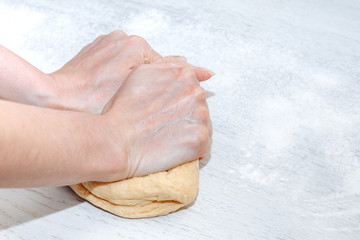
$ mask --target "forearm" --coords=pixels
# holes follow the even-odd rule
[[[29,63],[1,45],[0,46],[0,99],[3,99],[16,102],[41,106],[52,106],[56,100],[56,97],[51,87],[53,83],[51,77],[33,66]]]
[[[111,134],[106,132],[105,128],[101,128],[101,116],[69,111],[62,111],[19,104],[0,100],[0,187],[27,187],[67,185],[92,180],[107,180],[102,177],[111,174],[121,169],[121,156],[119,155],[117,160],[120,165],[114,167],[112,142],[108,140]]]

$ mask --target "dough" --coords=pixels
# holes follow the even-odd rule
[[[153,217],[167,214],[175,211],[183,207],[192,203],[196,198],[198,190],[199,164],[198,159],[167,171],[160,172],[141,177],[136,177],[119,181],[106,183],[102,182],[86,182],[70,186],[79,196],[85,199],[94,205],[121,217],[132,218],[136,218]]]

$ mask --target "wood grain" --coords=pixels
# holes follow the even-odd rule
[[[60,3],[42,0],[16,1],[6,0],[0,2],[0,43],[14,51],[44,71],[49,72],[56,70],[77,53],[81,47],[99,35],[117,29],[143,36],[162,55],[184,55],[193,64],[212,69],[218,75],[201,85],[210,93],[208,100],[214,127],[213,148],[210,161],[202,163],[200,174],[200,192],[194,205],[187,209],[166,216],[148,219],[134,220],[120,218],[103,211],[80,199],[66,187],[27,189],[0,189],[0,239],[177,239],[341,239],[354,240],[360,239],[360,106],[360,1],[315,1],[252,0],[196,1],[139,1],[75,1],[65,0]]]

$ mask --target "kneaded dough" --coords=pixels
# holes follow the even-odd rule
[[[70,186],[78,195],[96,206],[119,216],[129,218],[140,218],[160,216],[173,212],[193,202],[197,196],[199,180],[199,161],[195,160],[191,162],[183,164],[170,170],[156,173],[141,177],[136,177],[124,180],[113,182],[86,182]]]

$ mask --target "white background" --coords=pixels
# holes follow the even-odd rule
[[[163,55],[185,55],[190,63],[208,68],[217,73],[215,77],[202,85],[209,93],[208,99],[214,126],[213,149],[210,161],[201,165],[199,194],[193,207],[166,216],[149,219],[133,220],[120,218],[96,208],[78,197],[68,187],[27,189],[0,189],[0,239],[222,239],[348,239],[360,239],[360,1],[301,0],[297,1],[273,0],[234,0],[212,1],[201,0],[137,1],[56,1],[34,0],[23,1],[3,0],[0,4],[0,42],[45,72],[55,71],[98,35],[121,29],[128,33],[143,36],[153,48]]]

